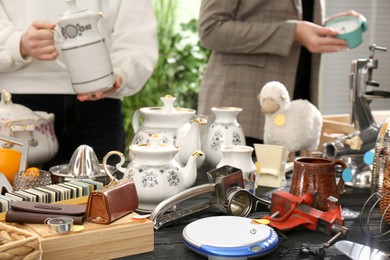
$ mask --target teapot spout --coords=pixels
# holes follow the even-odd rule
[[[191,187],[195,183],[197,176],[197,161],[198,161],[200,157],[204,156],[204,154],[202,151],[198,150],[194,152],[193,153],[190,157],[185,167],[181,170],[183,181],[184,179],[184,184],[185,188],[187,188]]]

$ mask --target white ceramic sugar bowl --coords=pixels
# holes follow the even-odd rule
[[[0,134],[22,140],[29,146],[27,159],[28,165],[35,166],[40,166],[47,162],[55,156],[58,150],[58,142],[54,128],[54,122],[55,118],[54,114],[41,111],[33,111],[26,107],[19,104],[14,104],[11,99],[11,94],[3,89],[1,94],[0,111]],[[16,149],[12,144],[1,141],[0,143],[0,147]]]

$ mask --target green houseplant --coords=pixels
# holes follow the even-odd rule
[[[142,107],[159,106],[162,104],[159,98],[167,94],[177,97],[176,106],[196,109],[197,103],[197,98],[201,75],[209,57],[209,52],[200,46],[197,31],[197,20],[193,19],[188,22],[182,24],[177,28],[176,14],[177,6],[177,0],[155,0],[153,2],[158,24],[159,58],[157,65],[152,75],[141,91],[134,95],[129,97],[125,97],[123,101],[123,110],[125,117],[124,125],[127,137],[126,144],[128,144],[132,141],[134,134],[131,122],[134,111]]]

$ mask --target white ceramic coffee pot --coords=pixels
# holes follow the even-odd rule
[[[174,145],[178,146],[179,150],[175,158],[178,163],[182,166],[186,164],[189,156],[196,150],[201,150],[201,146],[200,127],[207,124],[207,118],[203,117],[198,117],[195,115],[196,111],[194,109],[175,107],[173,105],[176,98],[170,95],[167,95],[161,98],[164,105],[161,107],[144,107],[137,110],[133,113],[132,124],[135,135],[131,144],[146,144],[150,143],[151,137],[154,133],[160,136],[161,142],[170,145]],[[198,160],[197,167],[199,168],[205,158],[203,156],[202,159]],[[141,117],[142,115],[144,122],[140,127]],[[132,153],[129,158],[133,158]]]
[[[59,37],[60,52],[65,64],[61,63],[61,58],[57,60],[60,65],[65,66],[68,71],[74,91],[78,94],[89,94],[107,90],[113,86],[115,80],[112,66],[107,46],[104,38],[100,33],[98,29],[99,20],[103,17],[102,13],[89,10],[81,10],[76,8],[75,0],[65,0],[68,4],[70,9],[59,17],[58,23],[61,34]]]

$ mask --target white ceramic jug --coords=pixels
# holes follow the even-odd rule
[[[98,26],[98,21],[103,17],[103,13],[94,12],[90,10],[80,10],[76,8],[75,0],[64,0],[69,4],[70,10],[62,15],[58,21],[59,28],[61,29],[60,46],[60,52],[65,62],[65,66],[68,71],[74,91],[78,94],[90,93],[94,93],[110,89],[113,85],[115,80],[112,66],[108,50],[105,42],[105,38],[99,33]],[[62,65],[61,61],[57,62]]]
[[[234,167],[242,170],[243,177],[245,189],[254,194],[255,194],[256,169],[256,167],[252,159],[252,154],[255,149],[249,146],[239,145],[228,145],[230,146],[225,146],[221,148],[222,158],[220,162],[218,163],[217,168],[219,168],[226,165]]]
[[[214,107],[210,109],[214,113],[216,117],[213,123],[210,125],[205,144],[203,149],[205,153],[208,164],[212,166],[216,166],[220,161],[222,157],[221,150],[222,146],[233,145],[246,145],[245,141],[245,137],[242,129],[240,125],[237,120],[237,116],[243,109],[236,107]]]

